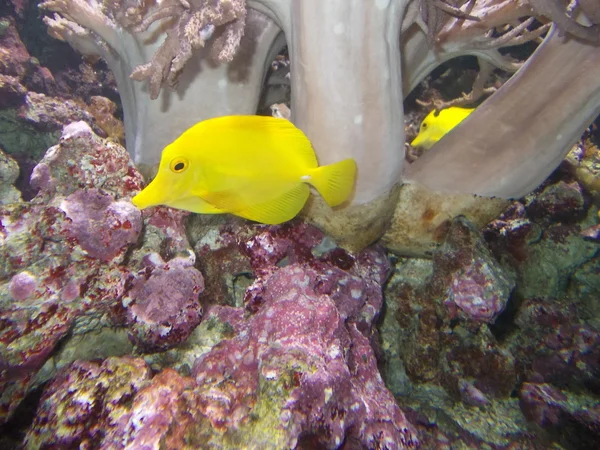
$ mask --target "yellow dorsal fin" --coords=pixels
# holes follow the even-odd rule
[[[306,184],[302,183],[297,186],[276,199],[260,204],[254,205],[246,209],[234,212],[234,214],[255,221],[266,224],[278,224],[292,219],[300,212],[309,197],[310,189]]]
[[[303,131],[296,127],[293,123],[286,119],[276,118],[269,116],[233,116],[240,118],[240,126],[244,126],[251,127],[258,130],[264,130],[265,134],[276,139],[282,152],[292,152],[298,159],[298,163],[305,167],[312,168],[318,166],[317,158],[311,143]]]
[[[346,201],[351,194],[353,189],[356,172],[356,164],[354,160],[350,158],[333,164],[319,167],[311,171],[309,183],[313,185],[328,204],[332,207],[336,206]]]

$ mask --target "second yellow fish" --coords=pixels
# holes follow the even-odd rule
[[[422,122],[420,126],[419,133],[411,143],[411,146],[429,149],[446,134],[466,118],[474,109],[454,107],[441,110],[437,115],[435,110],[431,111]]]
[[[265,116],[225,116],[202,121],[190,128],[163,150],[157,175],[150,184],[131,200],[140,210],[158,204],[204,214],[230,213],[265,224],[278,224],[291,219],[298,214],[308,199],[312,184],[330,206],[336,206],[344,202],[352,193],[357,166],[352,158],[324,166],[319,166],[310,142],[304,133],[287,120]]]

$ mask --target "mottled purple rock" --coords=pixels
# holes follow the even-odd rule
[[[142,211],[142,215],[145,220],[145,241],[134,256],[134,260],[139,254],[144,258],[157,252],[164,261],[168,261],[176,257],[186,258],[193,258],[195,264],[195,255],[192,251],[187,238],[185,225],[186,219],[190,214],[189,212],[161,206],[149,208]],[[144,261],[140,263],[143,268],[147,265]]]
[[[533,381],[551,383],[561,387],[575,383],[580,383],[600,396],[600,334],[590,326],[573,324],[564,324],[553,329],[545,336],[535,352],[531,369],[533,373],[531,377]]]
[[[302,223],[293,223],[293,222],[274,227],[265,228],[263,232],[254,233],[254,236],[242,243],[242,251],[249,256],[253,268],[256,270],[266,269],[275,265],[287,257],[287,263],[306,262],[314,259],[311,250],[324,238],[324,234],[316,228]]]
[[[25,442],[25,449],[44,448],[82,448],[141,449],[165,448],[170,449],[201,448],[204,443],[198,422],[202,423],[202,417],[196,410],[193,378],[179,376],[173,369],[166,369],[152,378],[150,369],[142,359],[123,358],[109,358],[102,363],[78,361],[59,374],[44,391],[35,420],[27,435]]]
[[[368,337],[358,329],[361,312],[369,309],[368,278],[344,293],[335,292],[349,281],[348,274],[327,271],[322,274],[315,270],[294,264],[278,270],[258,281],[259,289],[249,290],[249,295],[261,297],[261,310],[236,329],[236,337],[221,343],[196,362],[193,373],[201,389],[200,409],[207,415],[215,427],[225,430],[237,428],[245,421],[255,405],[267,401],[275,408],[276,427],[285,430],[282,443],[286,447],[294,447],[301,437],[311,436],[311,443],[318,447],[335,448],[348,439],[355,439],[367,448],[415,448],[418,444],[414,431],[383,384]],[[345,300],[356,305],[348,310],[350,316],[342,317],[333,297],[352,296]],[[271,398],[261,398],[259,386],[270,385]],[[217,315],[231,308],[222,307],[212,311]],[[372,323],[372,315],[366,320],[368,328]],[[332,285],[322,285],[323,280],[332,281]]]
[[[251,316],[241,307],[214,306],[208,313],[208,322],[227,324],[233,337],[220,342],[197,360],[192,370],[192,378],[183,377],[170,369],[163,370],[150,380],[142,367],[135,383],[124,385],[124,379],[134,360],[108,360],[84,374],[78,362],[60,379],[52,383],[44,397],[38,417],[27,437],[32,447],[61,444],[82,445],[95,438],[94,445],[109,448],[183,448],[187,446],[260,449],[269,448],[335,448],[350,441],[363,448],[407,449],[419,447],[414,428],[406,419],[380,377],[370,340],[376,308],[380,306],[381,285],[387,273],[387,261],[382,251],[374,249],[357,258],[352,273],[315,261],[320,270],[298,263],[270,271],[256,281],[257,287],[248,294],[262,296],[259,309]],[[95,407],[93,416],[76,402],[81,398]],[[106,395],[114,384],[123,395]],[[370,262],[381,264],[380,269],[368,269]],[[52,412],[60,410],[68,414],[53,417]],[[177,258],[167,264],[179,265]],[[156,255],[146,262],[158,261]],[[343,305],[344,313],[339,312],[338,305]],[[148,293],[157,293],[155,285]],[[103,429],[102,436],[94,432]]]
[[[435,270],[434,277],[443,283],[447,285],[444,303],[447,307],[452,318],[457,316],[473,321],[487,323],[493,323],[504,309],[512,291],[515,286],[515,280],[514,273],[508,268],[501,265],[494,257],[483,240],[481,233],[463,217],[455,218],[449,228],[444,244],[434,253]]]
[[[68,196],[78,190],[85,188],[101,188],[105,192],[114,196],[116,200],[126,197],[131,197],[143,187],[143,178],[135,168],[124,148],[117,144],[103,140],[93,132],[89,125],[84,122],[75,122],[64,127],[59,145],[50,148],[38,165],[34,168],[31,178],[32,188],[41,190],[33,201],[39,203],[47,203],[56,195]]]
[[[535,422],[542,427],[559,425],[562,421],[561,417],[564,411],[563,403],[567,399],[565,395],[557,389],[548,384],[524,383],[519,394],[519,400],[520,406],[525,416],[530,420]]]
[[[5,420],[14,410],[27,391],[35,386],[31,382],[33,376],[42,367],[60,339],[66,336],[76,319],[83,321],[86,314],[93,316],[118,300],[125,290],[126,271],[113,261],[109,263],[93,258],[79,258],[86,253],[75,239],[69,237],[68,226],[72,224],[58,208],[22,203],[0,206],[0,238],[4,244],[0,248],[0,259],[4,262],[0,269],[0,297],[3,301],[0,310],[0,340],[6,350],[3,354],[0,372],[0,420]]]
[[[127,413],[106,421],[107,435],[103,443],[106,448],[119,449],[123,448],[132,449],[157,449],[162,448],[169,449],[202,448],[206,442],[203,438],[201,431],[201,426],[208,427],[196,410],[194,384],[194,379],[187,377],[183,377],[174,370],[167,368],[159,373],[136,394],[130,404],[130,409]]]
[[[72,335],[73,327],[83,327],[83,333],[99,326],[99,317],[106,316],[115,317],[122,308],[121,299],[133,285],[129,282],[146,266],[145,256],[162,248],[170,248],[171,242],[178,242],[182,253],[186,240],[158,233],[152,237],[152,242],[143,246],[144,253],[128,267],[123,265],[124,259],[140,236],[142,225],[140,212],[126,200],[140,188],[142,179],[131,163],[127,151],[121,146],[102,140],[84,122],[66,126],[60,144],[52,148],[35,168],[33,178],[40,192],[31,202],[18,202],[0,206],[0,338],[0,345],[4,349],[0,357],[0,422],[11,416],[24,396],[52,375],[52,365],[39,377],[39,371],[55,349],[60,340]],[[201,286],[198,271],[190,267],[184,271],[188,279]],[[191,311],[191,323],[198,323],[198,311]],[[187,293],[190,288],[182,282],[175,287]],[[165,265],[157,274],[168,270]],[[178,234],[183,227],[180,223],[177,227]],[[187,320],[185,313],[178,320]],[[193,255],[188,246],[187,256]]]
[[[176,259],[172,259],[168,264],[163,263],[151,268],[150,266],[135,277],[131,284],[131,288],[121,302],[125,308],[130,337],[135,344],[146,350],[164,350],[175,346],[186,340],[202,319],[202,309],[198,301],[198,296],[204,289],[203,278],[199,271],[189,264],[181,263]]]
[[[493,250],[499,253],[509,253],[517,264],[527,259],[530,248],[530,244],[539,240],[542,234],[542,228],[527,217],[527,212],[525,207],[521,202],[516,202],[497,219],[493,221],[483,230],[483,234]]]
[[[12,277],[9,284],[9,290],[12,297],[15,301],[20,302],[26,300],[32,296],[35,291],[37,286],[37,282],[36,277],[25,271],[18,273]]]
[[[529,216],[535,219],[540,219],[544,218],[562,222],[567,222],[571,223],[581,220],[585,215],[587,208],[582,189],[578,182],[574,182],[568,183],[564,181],[559,181],[558,183],[548,186],[537,196],[532,201],[527,207],[527,211]]]
[[[112,196],[97,189],[79,190],[64,199],[60,207],[71,221],[67,228],[69,235],[77,239],[82,248],[92,257],[106,261],[113,259],[130,244],[134,244],[137,240],[142,227],[141,212],[131,202],[121,201],[115,201]]]
[[[100,441],[116,446],[111,448],[123,448],[121,437],[111,442],[116,424],[131,417],[131,399],[140,389],[149,384],[151,371],[143,359],[123,358],[109,358],[102,363],[89,361],[78,361],[59,373],[46,388],[40,402],[34,422],[25,439],[25,448],[30,449],[43,447],[50,448],[95,448]]]
[[[524,333],[532,332],[540,339],[563,324],[567,324],[571,321],[576,320],[574,305],[567,305],[564,309],[560,303],[545,301],[541,299],[526,299],[522,301],[517,313],[514,323],[522,329]]]
[[[498,315],[509,296],[515,278],[511,269],[503,267],[495,258],[482,237],[482,233],[463,218],[457,218],[450,223],[445,243],[434,253],[432,263],[409,261],[400,263],[394,276],[386,288],[387,315],[382,332],[384,351],[401,360],[386,370],[404,370],[412,383],[440,386],[453,400],[481,406],[487,401],[491,403],[510,394],[518,379],[518,361],[496,338],[487,322]],[[398,326],[395,336],[389,314],[394,311]],[[399,376],[396,382],[400,389],[411,390]],[[476,309],[481,299],[486,309]],[[498,295],[495,299],[488,295]]]
[[[453,274],[451,284],[447,290],[448,295],[444,302],[450,311],[451,316],[459,315],[479,322],[492,323],[504,309],[514,285],[514,280],[507,280],[498,265],[478,258],[470,265],[461,269]]]

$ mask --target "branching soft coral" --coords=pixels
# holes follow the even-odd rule
[[[277,26],[265,16],[255,11],[247,11],[243,0],[197,0],[189,1],[123,0],[46,0],[40,7],[59,13],[45,19],[51,35],[68,42],[83,53],[99,55],[104,58],[115,75],[124,108],[127,146],[135,162],[147,172],[158,162],[163,148],[196,122],[217,115],[255,113],[263,80],[271,60],[284,43],[277,39],[280,32]],[[138,79],[148,78],[148,84],[132,80],[131,74]],[[171,89],[160,89],[166,83],[171,84]]]
[[[168,18],[177,21],[175,25],[167,30],[167,38],[149,63],[138,66],[131,75],[132,79],[140,81],[148,78],[150,85],[150,92],[152,100],[157,98],[162,84],[167,81],[171,86],[175,84],[180,73],[185,65],[190,59],[194,50],[204,47],[207,40],[211,38],[216,31],[217,36],[212,43],[211,57],[218,63],[231,62],[239,46],[245,27],[246,9],[244,0],[168,0],[160,4],[160,8],[145,17],[140,24],[133,28],[134,32],[146,31],[153,23]]]
[[[131,74],[131,78],[138,81],[148,80],[151,99],[157,99],[163,83],[167,82],[170,86],[174,86],[182,70],[191,57],[194,51],[204,47],[206,42],[214,35],[211,54],[213,60],[218,63],[230,63],[239,47],[244,32],[246,15],[245,0],[166,0],[162,2],[152,2],[148,0],[108,0],[101,4],[93,0],[46,0],[41,7],[58,13],[87,29],[95,32],[113,49],[119,49],[118,34],[114,31],[119,27],[134,33],[146,32],[152,25],[161,23],[167,19],[175,23],[167,29],[165,40],[149,62],[137,66]],[[48,24],[56,30],[56,23],[47,20]]]

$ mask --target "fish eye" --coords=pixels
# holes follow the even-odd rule
[[[422,129],[426,129],[428,124],[425,122],[423,122],[421,127]]]
[[[170,168],[173,172],[178,173],[180,173],[184,171],[188,168],[189,164],[188,160],[184,158],[178,157],[172,160],[170,164]]]

